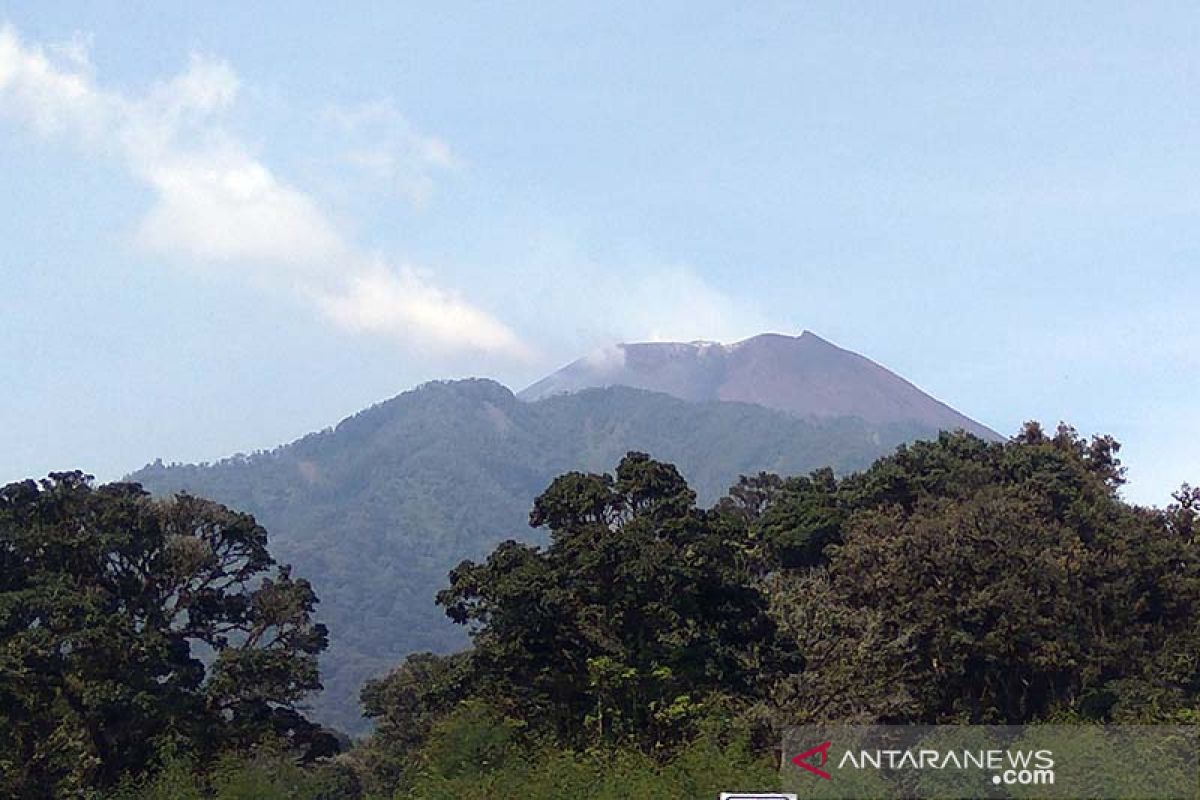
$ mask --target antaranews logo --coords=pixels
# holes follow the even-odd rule
[[[867,797],[982,797],[1032,789],[1041,797],[1141,798],[1194,800],[1200,761],[1200,737],[1195,726],[1036,725],[1032,726],[815,726],[786,729],[781,762],[783,788],[806,796],[834,798]],[[1139,763],[1139,770],[1128,770],[1129,763]]]
[[[956,749],[945,750],[921,748],[900,750],[896,749],[848,750],[843,753],[837,769],[914,770],[977,770],[989,775],[992,784],[1049,785],[1054,784],[1054,760],[1052,751],[1044,749],[1035,750],[1015,749]]]
[[[828,751],[831,746],[831,741],[826,741],[797,755],[791,760],[793,764],[825,780],[830,780],[832,776],[819,767],[824,767],[828,760]],[[818,755],[820,756],[820,763],[814,766],[809,760]]]

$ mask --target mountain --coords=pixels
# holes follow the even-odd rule
[[[464,558],[480,559],[503,539],[542,540],[527,524],[531,503],[555,476],[571,470],[608,471],[632,448],[678,465],[705,505],[714,501],[741,475],[766,470],[790,475],[828,465],[843,473],[863,468],[904,441],[935,436],[940,426],[911,419],[873,422],[858,416],[801,416],[746,402],[689,402],[667,394],[620,386],[551,393],[542,399],[519,400],[509,389],[487,379],[430,383],[356,414],[336,426],[271,451],[199,465],[149,465],[128,477],[158,495],[187,490],[254,514],[270,533],[271,553],[311,581],[321,601],[317,616],[330,627],[331,645],[321,664],[325,691],[312,703],[315,718],[353,733],[365,730],[356,699],[363,680],[390,669],[412,651],[449,651],[466,645],[465,633],[446,619],[433,600],[451,568]]]
[[[952,409],[880,365],[860,355],[838,347],[807,330],[797,337],[766,333],[728,346],[710,342],[621,344],[581,358],[520,392],[520,399],[533,400],[594,387],[621,385],[664,393],[689,401],[734,401],[752,403],[802,417],[823,418],[858,417],[872,424],[913,424],[932,429],[962,429],[987,438],[997,438],[995,432]]]

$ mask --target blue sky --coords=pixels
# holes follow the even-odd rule
[[[1135,501],[1163,504],[1180,481],[1200,482],[1199,331],[1195,310],[1200,291],[1200,10],[1195,4],[1013,4],[678,4],[380,5],[47,3],[0,9],[0,280],[0,370],[0,481],[78,466],[110,480],[155,458],[192,462],[277,445],[431,378],[488,375],[517,388],[580,354],[620,339],[740,339],[765,330],[816,333],[879,361],[967,414],[1007,434],[1031,417],[1121,439]]]

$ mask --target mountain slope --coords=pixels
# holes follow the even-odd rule
[[[157,494],[186,490],[253,513],[271,534],[271,552],[313,583],[321,602],[317,613],[331,630],[331,647],[321,666],[326,690],[313,705],[317,718],[349,731],[363,731],[356,696],[363,680],[396,665],[409,651],[458,649],[466,640],[462,630],[448,622],[432,600],[449,570],[464,558],[480,558],[506,537],[534,541],[540,536],[526,525],[531,502],[555,476],[572,469],[607,471],[631,448],[677,464],[706,504],[716,500],[739,474],[768,470],[792,475],[830,464],[842,473],[862,468],[903,441],[935,434],[936,429],[916,424],[871,424],[856,418],[806,420],[754,405],[739,403],[689,403],[661,394],[620,387],[588,390],[532,402],[520,402],[508,389],[489,380],[431,383],[345,419],[336,428],[313,434],[273,451],[204,465],[151,465],[129,476]]]
[[[873,424],[913,424],[936,430],[963,429],[986,438],[998,438],[994,432],[945,405],[873,361],[832,344],[808,331],[797,337],[766,333],[728,346],[708,342],[624,344],[578,360],[523,390],[518,396],[529,401],[588,388],[621,385],[661,392],[690,401],[726,400],[753,403],[802,417],[831,418],[854,416]]]

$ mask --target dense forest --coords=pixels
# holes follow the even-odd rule
[[[317,619],[329,628],[330,647],[319,657],[324,690],[310,699],[314,719],[357,735],[370,729],[359,710],[358,695],[364,680],[387,671],[409,652],[454,652],[468,644],[463,629],[451,623],[433,601],[449,570],[464,558],[482,558],[506,538],[543,544],[544,534],[527,526],[530,504],[555,476],[573,469],[607,471],[629,450],[645,450],[676,465],[704,504],[715,502],[738,476],[764,470],[793,475],[830,465],[840,474],[865,468],[903,442],[937,435],[937,429],[913,424],[869,424],[858,418],[802,419],[753,404],[721,402],[691,403],[661,394],[618,386],[524,403],[494,380],[431,382],[352,416],[330,430],[312,434],[276,450],[204,465],[151,465],[129,477],[159,497],[185,491],[251,514],[271,532],[272,553],[310,581],[321,600]]]
[[[271,559],[262,527],[247,515],[188,495],[156,500],[131,483],[96,487],[76,472],[0,489],[0,726],[0,795],[21,797],[216,798],[704,798],[732,788],[765,789],[777,784],[774,749],[783,725],[836,721],[861,723],[1200,722],[1200,490],[1183,486],[1166,508],[1133,507],[1119,496],[1124,474],[1114,440],[1029,425],[1009,441],[991,442],[961,432],[902,446],[863,471],[841,477],[827,467],[803,476],[750,475],[706,508],[674,465],[629,452],[611,473],[568,472],[554,479],[533,503],[528,522],[545,534],[542,545],[508,541],[452,569],[435,600],[469,635],[470,647],[453,654],[417,653],[362,688],[361,699],[375,732],[354,743],[306,720],[303,702],[319,684],[317,657],[327,644],[311,585]]]

